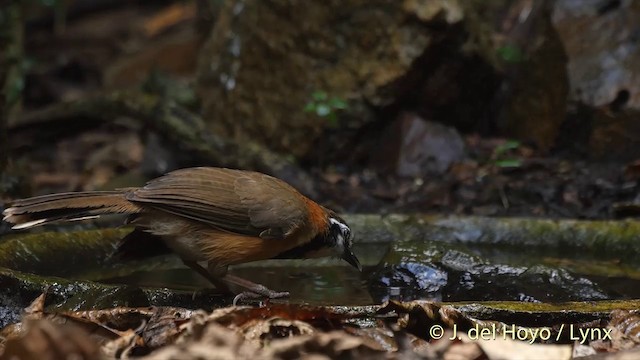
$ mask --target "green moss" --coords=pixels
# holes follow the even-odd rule
[[[59,276],[63,276],[83,274],[87,275],[87,270],[107,267],[107,269],[111,267],[106,260],[122,237],[132,230],[129,228],[111,229],[70,232],[47,232],[28,234],[19,234],[6,237],[4,241],[0,243],[0,267],[8,268],[23,272]]]

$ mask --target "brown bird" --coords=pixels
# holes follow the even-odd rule
[[[275,298],[288,296],[288,292],[275,292],[261,285],[227,274],[227,266],[260,260],[271,259],[315,258],[334,255],[343,259],[356,268],[362,269],[352,250],[352,236],[349,226],[335,213],[304,196],[288,184],[276,178],[256,172],[208,167],[199,167],[177,170],[150,181],[144,187],[105,191],[76,192],[53,194],[18,200],[3,212],[5,221],[14,224],[13,229],[24,229],[53,222],[83,220],[106,214],[130,214],[126,222],[136,225],[136,230],[124,238],[119,247],[120,252],[125,250],[144,234],[164,243],[181,258],[183,262],[213,283],[216,287],[226,292],[230,292],[228,284],[248,289],[233,301],[248,297],[262,297]],[[200,263],[206,263],[206,270]]]

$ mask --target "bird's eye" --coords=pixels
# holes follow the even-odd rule
[[[338,220],[332,217],[329,220],[331,224],[331,229],[342,236],[345,239],[349,239],[351,234],[350,229],[344,222]]]

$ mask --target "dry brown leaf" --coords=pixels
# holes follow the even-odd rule
[[[44,292],[33,301],[29,306],[24,309],[24,317],[34,319],[41,318],[43,314],[46,297],[46,292]]]
[[[175,308],[160,307],[156,307],[153,314],[146,325],[142,330],[142,337],[147,347],[154,349],[173,342],[179,333],[179,326],[188,320],[184,317],[180,316],[180,312],[175,311]]]
[[[66,315],[105,325],[112,329],[121,330],[126,330],[139,327],[143,322],[151,318],[155,309],[154,307],[137,308],[118,307],[108,309],[92,310],[69,312],[61,312],[60,314]]]
[[[366,327],[362,328],[358,327],[352,328],[344,328],[345,332],[353,336],[366,340],[369,347],[382,351],[392,352],[397,351],[397,344],[393,334],[387,327]],[[414,349],[418,345],[414,343]]]
[[[588,345],[582,345],[578,343],[575,343],[573,349],[573,355],[572,353],[573,358],[575,358],[593,355],[597,353],[595,349],[592,347]]]
[[[70,312],[64,312],[48,315],[57,318],[61,318],[81,323],[92,323],[96,326],[106,329],[115,334],[126,332],[131,329],[136,329],[141,327],[141,334],[158,326],[158,322],[165,321],[171,322],[173,327],[177,327],[185,322],[190,318],[194,311],[186,309],[174,307],[154,307],[136,308],[118,307],[109,309],[93,310]],[[88,330],[93,333],[92,329],[86,329]]]
[[[349,335],[342,331],[334,331],[326,333],[316,333],[312,335],[300,336],[293,337],[272,342],[269,347],[265,348],[260,358],[267,359],[324,359],[328,360],[337,358],[344,359],[387,359],[388,357],[386,352],[374,349],[366,345],[363,339]]]
[[[80,327],[84,328],[96,340],[100,343],[116,340],[122,337],[130,336],[130,332],[134,329],[144,338],[156,337],[149,346],[153,348],[163,344],[152,346],[154,342],[160,341],[160,334],[159,329],[164,329],[168,338],[173,338],[177,332],[177,327],[188,319],[193,311],[185,309],[172,307],[157,307],[135,308],[118,307],[110,309],[54,313],[56,314],[47,314],[47,318],[59,323],[71,322]],[[167,329],[175,329],[170,331]],[[144,340],[141,344],[145,344]]]
[[[434,326],[442,326],[442,328],[452,328],[456,326],[461,330],[465,331],[476,325],[481,327],[488,326],[493,322],[475,320],[463,314],[453,307],[430,301],[418,301],[404,302],[390,301],[379,309],[378,313],[383,314],[394,312],[398,314],[398,325],[403,329],[419,337],[429,340],[431,339],[431,335],[428,330]]]
[[[102,354],[109,358],[126,358],[132,355],[134,349],[144,346],[144,340],[133,330],[129,330],[122,333],[120,337],[106,343],[102,345],[101,350]]]
[[[489,360],[510,360],[514,359],[525,360],[553,359],[558,360],[572,359],[572,345],[542,344],[531,344],[524,342],[507,338],[498,337],[494,340],[480,340],[477,343],[487,356]]]
[[[60,325],[45,319],[38,320],[26,320],[25,325],[26,331],[22,337],[14,338],[7,340],[4,353],[0,355],[0,359],[43,360],[70,359],[100,359],[99,347],[89,336],[86,332],[76,326],[70,324]]]
[[[640,314],[636,311],[616,310],[611,313],[611,318],[609,326],[617,329],[631,340],[636,344],[640,344]]]
[[[313,326],[323,330],[343,329],[343,322],[354,317],[347,314],[340,314],[323,307],[314,307],[295,304],[272,304],[265,307],[234,307],[216,310],[211,314],[210,319],[215,321],[223,325],[241,328],[245,323],[263,319],[278,318],[282,319],[295,320],[306,322]]]
[[[248,342],[244,342],[240,335],[235,331],[226,328],[218,324],[211,322],[200,328],[198,325],[192,327],[191,337],[183,337],[178,340],[175,345],[170,345],[158,350],[151,354],[140,359],[144,360],[166,360],[199,359],[206,360],[247,359],[262,358],[257,356],[258,349]],[[195,315],[195,322],[200,323],[205,317]]]
[[[268,346],[273,340],[303,335],[311,335],[317,331],[309,324],[302,321],[277,318],[271,318],[265,320],[259,319],[245,323],[240,330],[245,339],[253,343],[257,346]]]
[[[404,345],[398,353],[398,359],[433,359],[456,360],[485,360],[486,357],[476,342],[467,341],[463,342],[459,338],[453,339],[454,332],[448,330],[443,333],[441,340],[427,341],[419,338],[409,333],[401,332],[396,332],[396,340],[401,344],[406,342],[403,338],[411,339],[411,346]]]
[[[635,348],[626,350],[622,350],[618,352],[612,353],[599,353],[585,358],[580,360],[635,360],[640,359],[640,347]]]
[[[299,306],[277,304],[267,308],[233,307],[214,310],[211,314],[195,312],[186,324],[179,326],[175,343],[160,349],[144,358],[153,360],[172,359],[255,359],[324,358],[329,359],[338,356],[346,358],[354,358],[367,355],[385,355],[388,353],[371,343],[371,339],[350,335],[342,331],[326,333],[319,332],[308,322],[296,319],[298,317],[326,325],[344,317],[321,308],[317,309]]]
[[[118,330],[112,329],[105,325],[104,324],[95,322],[66,313],[60,313],[58,314],[47,314],[46,319],[58,324],[69,324],[81,329],[91,336],[93,340],[98,343],[102,343],[116,339],[122,336],[123,332]]]
[[[442,354],[442,360],[476,360],[485,359],[486,355],[482,351],[479,346],[475,343],[455,343],[450,346],[444,354]]]
[[[444,360],[476,360],[485,359],[486,356],[480,348],[477,343],[452,343],[450,347],[442,354],[441,358]]]
[[[616,351],[634,348],[640,344],[640,314],[636,311],[616,310],[611,313],[611,318],[607,328],[610,332],[610,336],[608,336],[604,339],[598,339],[590,342],[591,347],[598,351]]]
[[[16,338],[24,335],[25,331],[27,330],[24,324],[27,320],[36,320],[41,319],[44,315],[44,307],[46,296],[45,292],[34,300],[29,306],[25,308],[22,317],[23,321],[19,323],[11,324],[3,328],[0,332],[0,338],[4,342],[10,339]]]

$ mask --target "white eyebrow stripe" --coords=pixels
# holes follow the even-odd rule
[[[336,219],[331,217],[329,220],[331,224],[335,224],[339,226],[342,231],[350,231],[350,228],[345,224],[341,222]]]

